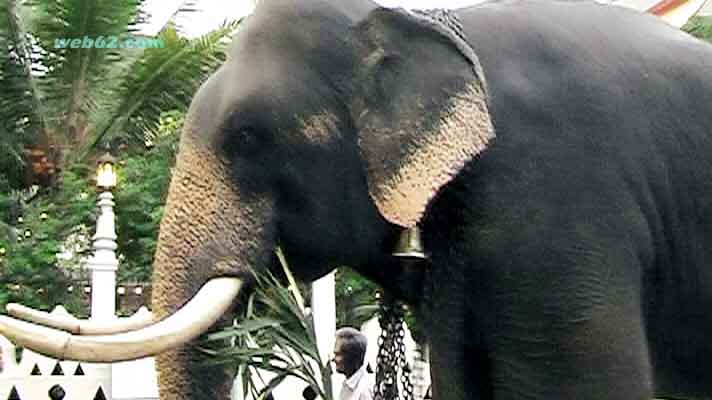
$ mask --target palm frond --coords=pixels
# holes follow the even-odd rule
[[[46,115],[39,95],[37,80],[32,71],[35,53],[30,43],[31,37],[27,32],[22,19],[22,7],[18,0],[3,0],[0,4],[0,85],[3,89],[0,93],[0,169],[8,179],[8,183],[15,188],[19,187],[24,168],[23,147],[29,142],[47,142],[46,133]]]
[[[198,11],[197,5],[197,1],[193,0],[184,0],[177,8],[172,14],[167,21],[159,31],[160,32],[165,31],[163,30],[174,28],[178,33],[183,33],[183,28],[180,22],[181,17],[187,14],[192,13]]]
[[[99,38],[106,44],[113,37],[122,39],[132,32],[133,27],[140,19],[139,8],[142,0],[116,0],[105,2],[78,0],[64,0],[46,1],[36,0],[31,3],[37,16],[34,20],[32,29],[36,36],[38,48],[42,49],[40,62],[43,67],[41,74],[42,90],[46,95],[43,100],[54,112],[54,129],[60,131],[69,143],[81,140],[81,136],[86,134],[89,115],[98,108],[104,91],[99,89],[106,83],[107,75],[116,61],[121,59],[122,55],[120,49],[100,48]],[[73,48],[70,44],[73,39],[81,42],[80,48]]]
[[[0,129],[0,173],[4,178],[3,182],[12,188],[16,188],[20,186],[25,164],[22,155],[22,143],[13,139],[12,137],[7,136],[9,133]]]
[[[712,42],[712,16],[696,16],[691,18],[688,22],[682,29],[696,37]]]
[[[120,99],[107,113],[97,114],[96,132],[76,154],[82,158],[99,143],[119,136],[143,142],[157,132],[158,120],[162,110],[187,110],[193,95],[203,81],[222,64],[225,58],[224,52],[227,39],[238,25],[238,20],[227,24],[199,38],[191,40],[180,37],[174,29],[170,28],[161,32],[157,38],[163,47],[149,48],[131,65],[121,86],[113,98]]]
[[[207,336],[206,341],[212,344],[218,342],[225,343],[227,339],[232,339],[233,345],[209,351],[211,363],[228,364],[236,365],[243,381],[243,394],[249,394],[255,399],[262,399],[287,377],[291,376],[306,383],[315,389],[322,398],[331,400],[331,370],[329,364],[320,358],[312,318],[305,314],[300,302],[301,295],[295,295],[294,288],[286,287],[270,274],[257,276],[256,288],[249,300],[243,316],[234,327],[225,329]],[[267,382],[259,371],[271,373],[271,377]],[[286,262],[281,258],[286,275],[290,275]]]

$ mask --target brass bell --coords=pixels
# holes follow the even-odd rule
[[[424,252],[419,229],[416,225],[416,227],[408,228],[403,230],[400,235],[396,248],[393,253],[393,256],[406,259],[425,259],[427,258]]]

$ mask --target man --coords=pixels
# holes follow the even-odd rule
[[[367,339],[363,334],[354,328],[347,327],[337,330],[336,335],[333,361],[337,372],[345,375],[346,379],[342,386],[339,398],[341,400],[372,400],[375,382],[372,376],[367,373],[364,361],[367,345]]]

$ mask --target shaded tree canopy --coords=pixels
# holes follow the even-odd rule
[[[146,280],[150,273],[158,225],[183,116],[197,87],[225,60],[225,48],[239,21],[227,22],[215,30],[195,39],[182,38],[174,21],[181,13],[191,12],[195,4],[186,0],[154,39],[150,37],[146,48],[113,48],[107,44],[114,38],[119,42],[143,37],[135,30],[143,18],[140,0],[119,0],[108,2],[89,2],[82,0],[0,0],[0,106],[0,307],[11,300],[46,309],[62,302],[81,314],[80,288],[72,288],[72,282],[83,277],[81,258],[87,255],[94,230],[96,192],[92,181],[95,169],[94,159],[109,147],[119,161],[119,188],[115,192],[121,280]],[[62,46],[58,41],[91,38],[98,45]]]

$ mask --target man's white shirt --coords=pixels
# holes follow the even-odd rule
[[[365,363],[357,372],[343,382],[339,398],[341,400],[372,400],[374,391],[375,379],[373,375],[367,373]]]

